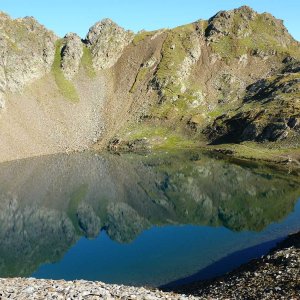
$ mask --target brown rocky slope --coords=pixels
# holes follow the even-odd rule
[[[299,67],[300,51],[299,43],[292,38],[281,21],[266,13],[260,15],[248,7],[244,6],[238,9],[220,12],[207,21],[202,20],[172,29],[165,29],[152,32],[143,31],[136,34],[121,28],[109,19],[96,23],[89,31],[84,41],[72,33],[61,39],[32,18],[12,19],[6,14],[0,13],[0,95],[1,101],[0,122],[1,131],[0,160],[2,161],[44,154],[85,149],[92,147],[102,148],[109,146],[114,149],[134,149],[138,147],[183,147],[210,143],[239,142],[246,140],[261,142],[268,141],[289,140],[283,147],[298,147],[299,132],[298,128],[299,106]]]

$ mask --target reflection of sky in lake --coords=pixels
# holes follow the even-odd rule
[[[40,267],[38,271],[33,274],[34,277],[63,279],[80,279],[97,280],[107,282],[143,285],[148,284],[161,285],[182,277],[190,275],[217,261],[228,254],[269,241],[273,241],[249,254],[245,253],[231,259],[226,264],[216,268],[216,272],[230,269],[249,259],[260,255],[275,245],[276,241],[289,233],[300,229],[300,200],[294,211],[283,222],[270,224],[265,230],[259,233],[253,232],[234,232],[222,227],[215,228],[204,226],[177,226],[155,227],[145,231],[134,241],[129,244],[122,244],[112,241],[105,232],[101,232],[100,236],[94,240],[81,239],[64,257],[61,261],[55,264],[47,264]]]

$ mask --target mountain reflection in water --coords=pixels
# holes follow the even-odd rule
[[[191,274],[233,252],[284,236],[291,230],[300,228],[300,220],[294,216],[290,221],[287,217],[293,211],[300,193],[299,183],[296,176],[285,174],[257,165],[252,167],[235,164],[200,153],[194,152],[155,153],[147,155],[128,154],[120,155],[87,153],[67,155],[55,155],[5,163],[0,165],[0,277],[23,276],[72,279],[79,278],[119,283],[146,284],[159,285]],[[269,225],[275,222],[280,224]]]

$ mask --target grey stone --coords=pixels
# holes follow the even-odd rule
[[[87,35],[86,40],[91,50],[93,58],[93,64],[96,69],[106,69],[112,67],[118,60],[122,54],[124,49],[132,40],[134,36],[133,32],[127,31],[120,27],[110,19],[105,19],[91,27]]]
[[[80,38],[77,34],[73,33],[70,33],[65,36],[64,41],[64,45],[62,49],[62,61],[61,66],[64,74],[66,78],[70,80],[77,74],[80,64],[83,53],[83,43],[82,43]]]
[[[0,20],[0,91],[19,91],[27,84],[41,77],[50,71],[54,58],[56,37],[53,32],[48,30],[37,22],[34,18],[30,17],[19,19],[12,19],[7,15],[0,13]]]

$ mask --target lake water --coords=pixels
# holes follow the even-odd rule
[[[69,155],[55,155],[4,163],[0,165],[0,277],[20,276],[41,278],[98,280],[111,283],[158,286],[170,283],[175,284],[209,278],[226,272],[239,265],[265,253],[289,233],[300,230],[300,188],[298,175],[287,172],[280,172],[258,164],[237,164],[196,151],[182,152],[114,155],[106,153],[98,154],[89,152]]]

